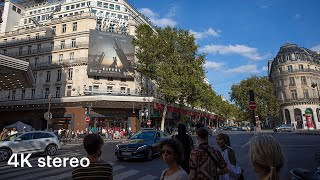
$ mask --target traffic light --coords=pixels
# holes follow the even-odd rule
[[[255,100],[254,95],[254,91],[253,90],[249,90],[249,100],[250,102],[254,102],[255,101],[254,98]]]

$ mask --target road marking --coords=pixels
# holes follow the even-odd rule
[[[151,180],[158,179],[158,177],[150,175],[150,174],[147,175],[142,177],[136,180]]]
[[[122,180],[128,177],[136,174],[140,172],[136,170],[131,170],[118,174],[112,178],[114,179],[112,180]]]
[[[57,180],[65,178],[70,177],[72,176],[71,172],[72,174],[72,168],[59,168],[51,171],[50,170],[48,171],[43,171],[45,172],[35,174],[35,176],[32,176],[31,180],[32,179],[36,179],[47,174],[54,174],[54,173],[56,174],[62,171],[70,170],[69,171],[69,172],[64,173],[57,176],[58,175],[53,175],[48,177],[55,180]],[[46,180],[49,178],[47,177],[41,179],[46,179]],[[28,173],[29,175],[29,172]]]
[[[124,166],[120,165],[113,167],[113,172],[121,169],[126,168]]]

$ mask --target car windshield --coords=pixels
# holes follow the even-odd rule
[[[10,141],[14,140],[14,139],[22,134],[23,133],[18,133],[13,135],[6,137],[8,138],[6,138],[1,141]]]
[[[148,131],[144,132],[140,132],[131,137],[131,139],[143,139],[152,140],[154,138],[155,134],[155,132],[151,131]]]

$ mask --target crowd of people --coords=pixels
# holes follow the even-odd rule
[[[200,124],[196,126],[196,132],[197,136],[195,144],[192,139],[186,132],[186,126],[181,123],[178,127],[178,134],[169,139],[162,141],[160,145],[162,161],[169,167],[162,171],[160,180],[233,180],[244,179],[242,170],[238,165],[235,153],[231,146],[230,138],[227,134],[221,133],[217,135],[216,140],[219,150],[209,145],[209,132]],[[280,171],[284,164],[285,160],[282,149],[278,141],[270,135],[259,135],[254,137],[250,140],[249,147],[249,158],[253,168],[260,180],[280,180]],[[72,174],[72,178],[77,180],[92,179],[113,179],[112,166],[108,163],[99,159],[102,153],[103,138],[97,134],[89,134],[84,139],[83,143],[88,155],[87,155],[90,160],[90,164],[88,168],[79,167],[75,168]]]
[[[16,134],[20,132],[17,131],[17,128],[13,128],[10,130],[7,128],[3,128],[3,129],[0,134],[0,141],[6,139],[8,137]],[[22,131],[22,132],[26,132],[26,127],[24,127]]]

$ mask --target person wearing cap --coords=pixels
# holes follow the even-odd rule
[[[26,132],[26,127],[24,125],[22,132]]]

